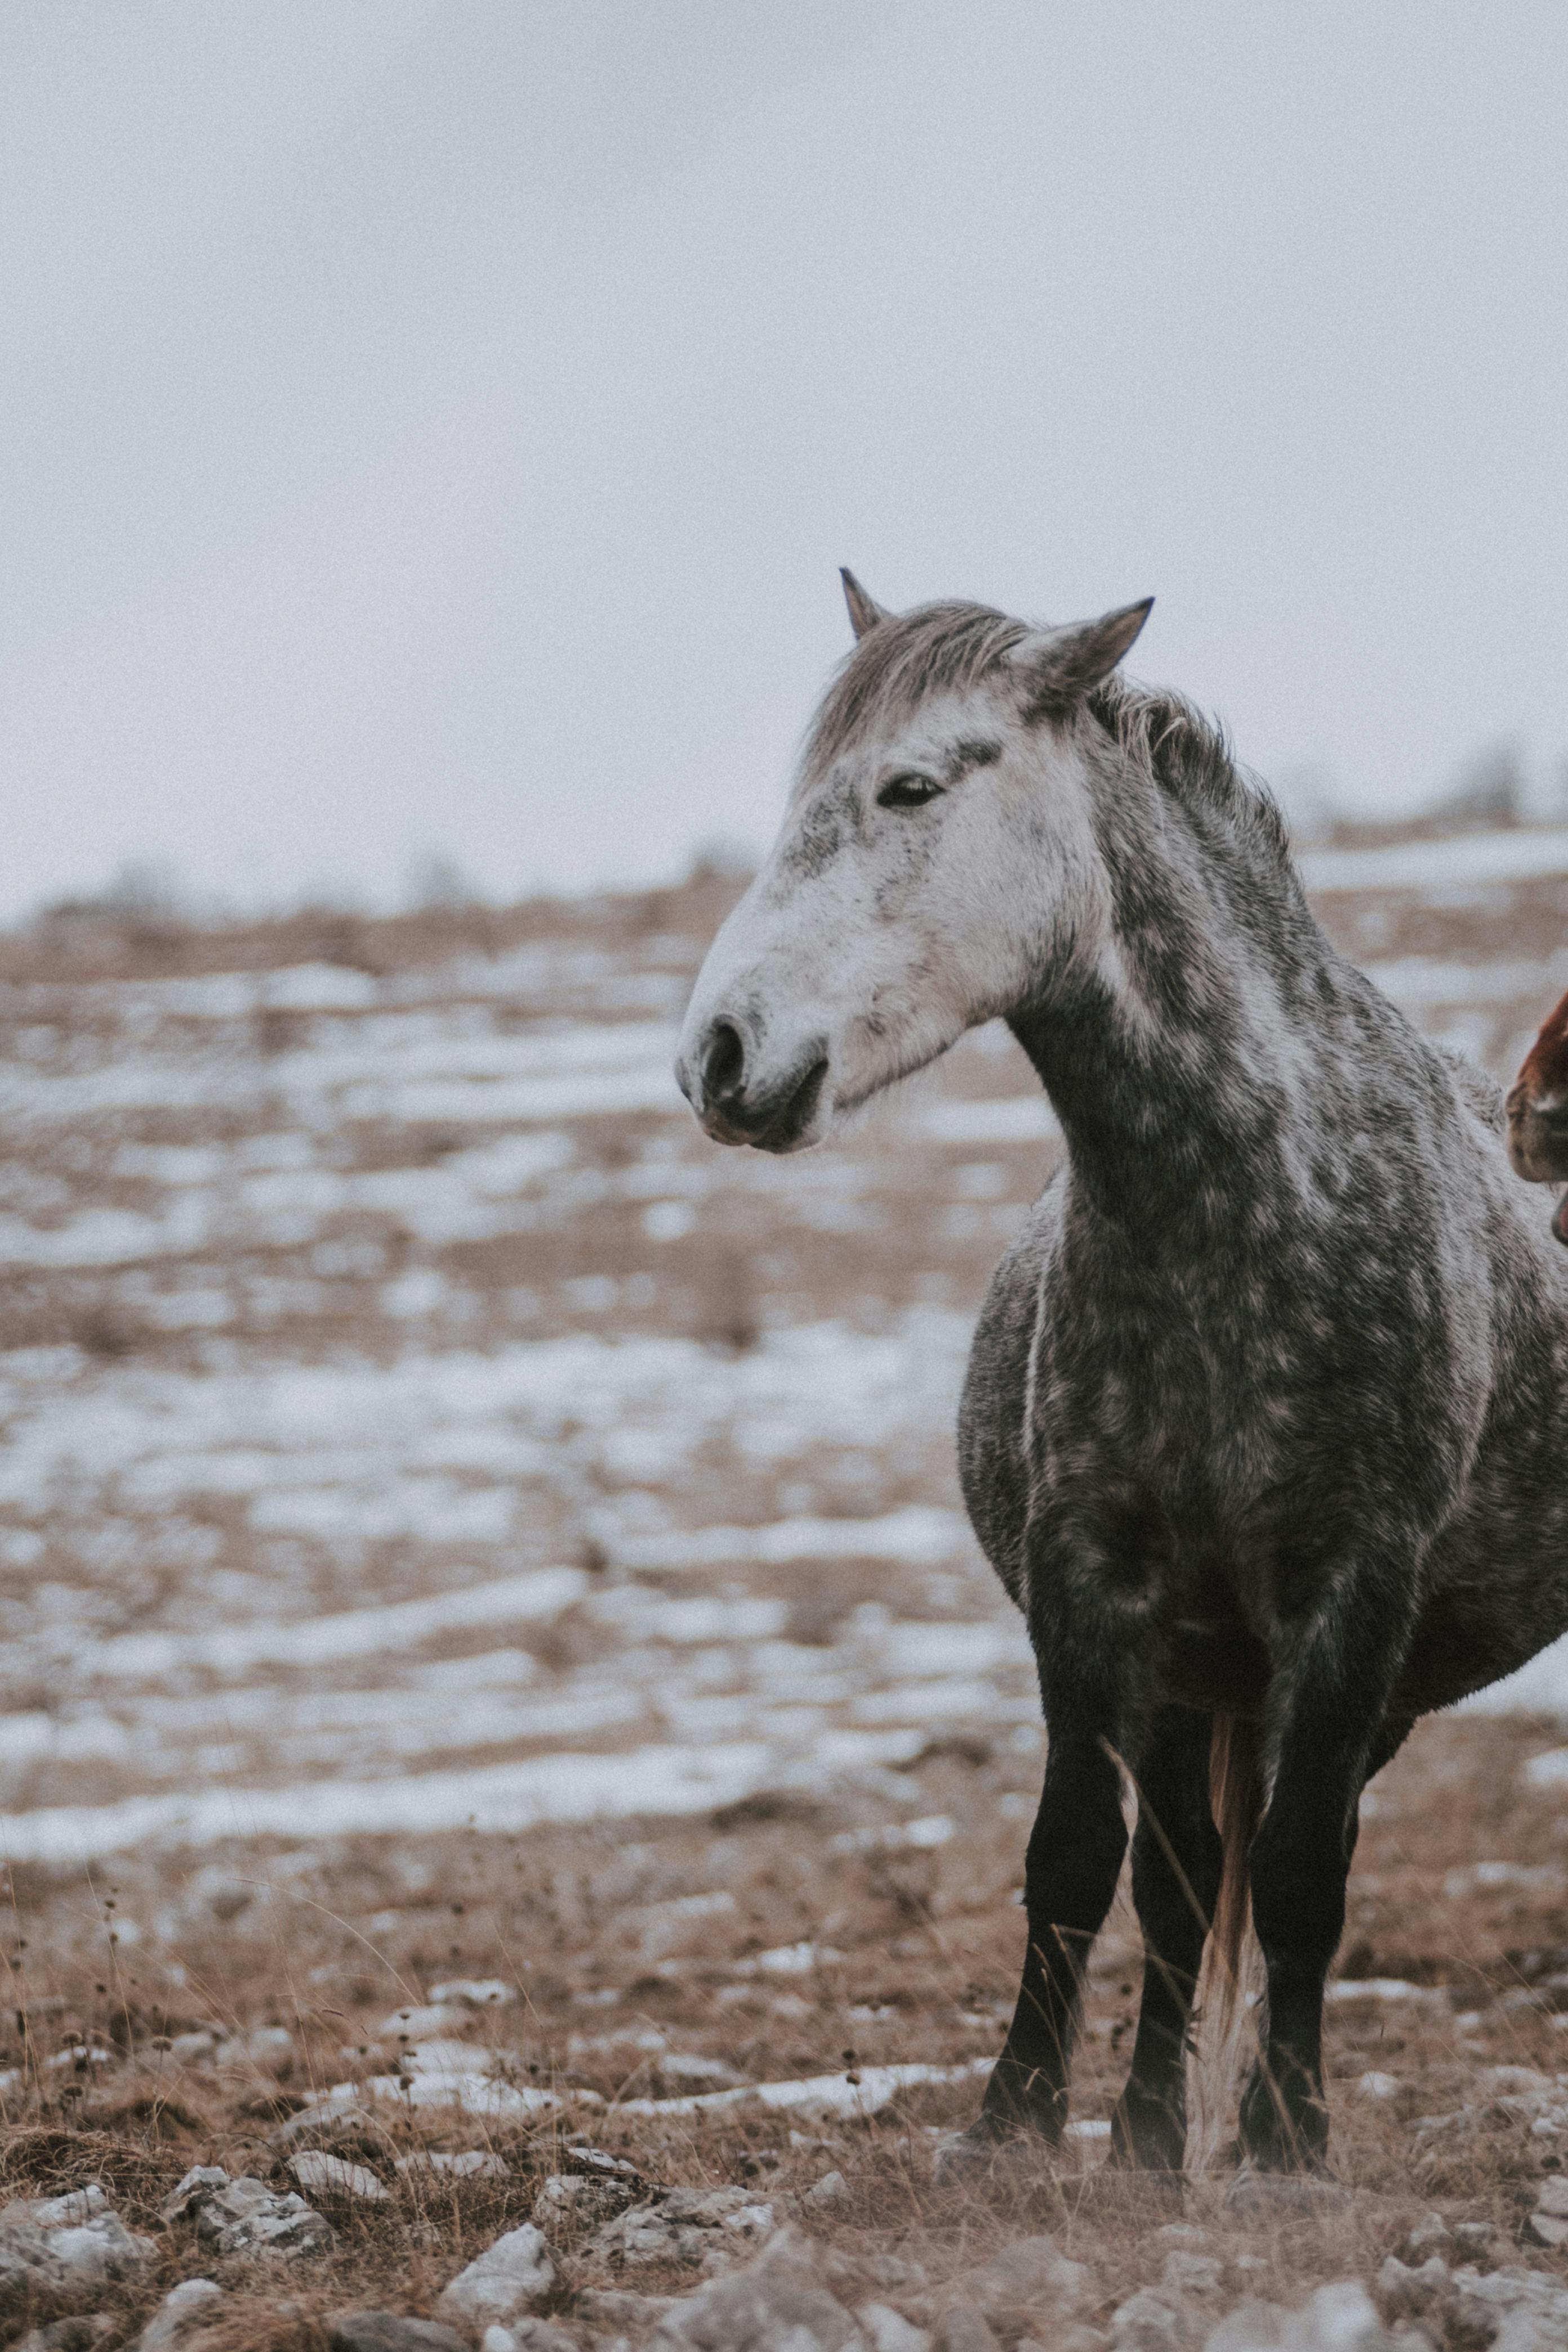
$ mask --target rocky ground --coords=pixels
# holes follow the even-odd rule
[[[1370,1792],[1329,2020],[1337,2196],[1296,2206],[1238,2191],[1221,2126],[1197,2136],[1181,2197],[1105,2172],[1108,2121],[1131,2032],[1138,1942],[1124,1898],[1095,1956],[1069,2136],[1051,2162],[945,2190],[931,2179],[936,2140],[972,2114],[1017,1981],[1021,1856],[1044,1753],[1025,1645],[957,1511],[948,1422],[984,1279],[1057,1150],[1046,1108],[1005,1036],[984,1033],[830,1151],[783,1165],[706,1146],[669,1089],[669,1028],[730,886],[715,876],[650,898],[374,923],[321,915],[244,933],[159,933],[89,920],[0,943],[0,1604],[7,2006],[0,2066],[0,2343],[317,2352],[325,2345],[938,2348],[1251,2346],[1568,2344],[1568,1670],[1554,1657],[1491,1711],[1425,1725]],[[1447,866],[1363,887],[1338,867],[1325,915],[1415,1017],[1504,1068],[1557,987],[1568,883],[1465,879]]]

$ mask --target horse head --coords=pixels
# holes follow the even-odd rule
[[[984,606],[948,604],[889,614],[846,572],[845,590],[857,642],[816,714],[779,836],[761,872],[719,932],[700,973],[682,1029],[676,1076],[711,1138],[784,1153],[820,1141],[838,1117],[937,1057],[968,1028],[1017,1004],[1051,955],[1095,937],[1096,894],[1103,886],[1092,840],[1080,727],[1085,705],[1139,635],[1152,599],[1066,628],[1035,628]]]
[[[1508,1152],[1518,1173],[1531,1181],[1568,1181],[1568,998],[1565,994],[1546,1020],[1523,1064],[1507,1101]],[[1560,1240],[1568,1241],[1567,1197],[1553,1217],[1552,1229]]]

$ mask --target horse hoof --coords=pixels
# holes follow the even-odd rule
[[[1350,2191],[1326,2174],[1259,2172],[1247,2166],[1229,2186],[1223,2200],[1223,2210],[1233,2215],[1269,2214],[1325,2214],[1344,2210],[1352,2203]]]

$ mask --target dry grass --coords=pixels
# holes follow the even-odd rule
[[[1049,2166],[939,2194],[930,2179],[934,2137],[973,2113],[979,2081],[908,2090],[872,2121],[823,2123],[750,2105],[689,2116],[630,2113],[628,2102],[916,2060],[957,2066],[994,2053],[1014,1997],[1022,1934],[1015,1891],[1042,1753],[1037,1735],[1001,1709],[945,1717],[901,1765],[762,1792],[701,1817],[405,1838],[298,1838],[122,1855],[89,1874],[17,1865],[13,1875],[0,2184],[14,2198],[100,2182],[159,2252],[144,2281],[115,2292],[118,2344],[180,2276],[216,2274],[233,2292],[208,2346],[316,2352],[325,2314],[364,2304],[425,2314],[459,2264],[529,2215],[570,2134],[584,2134],[663,2184],[742,2183],[788,2201],[837,2168],[847,2201],[808,2222],[843,2293],[928,2309],[890,2264],[919,2262],[934,2291],[1011,2236],[1043,2227],[1097,2273],[1097,2322],[1164,2266],[1166,2193],[1102,2171],[1103,2139],[1075,2137]],[[61,1350],[59,1377],[115,1400],[154,1374],[395,1362],[411,1340],[385,1300],[411,1267],[432,1279],[419,1344],[468,1357],[568,1332],[684,1334],[742,1369],[771,1334],[830,1317],[873,1333],[922,1303],[972,1312],[999,1247],[1049,1162],[1039,1143],[951,1141],[892,1111],[805,1169],[712,1153],[689,1127],[636,1111],[575,1127],[571,1184],[497,1236],[422,1243],[389,1214],[356,1207],[297,1240],[233,1231],[146,1265],[31,1266],[8,1276],[0,1350]],[[1219,2232],[1230,2291],[1293,2301],[1323,2278],[1372,2273],[1423,2211],[1494,2223],[1517,2261],[1556,2262],[1515,2245],[1537,2181],[1567,2144],[1501,2118],[1462,2138],[1410,2128],[1465,2103],[1482,2065],[1568,2066],[1551,1976],[1568,1966],[1568,1821],[1519,1777],[1554,1726],[1476,1718],[1426,1724],[1376,1786],[1358,1858],[1341,1975],[1414,1985],[1415,1995],[1335,2001],[1328,2033],[1336,2162],[1354,2200],[1331,2219],[1220,2220],[1221,2173],[1190,2181],[1180,2217]],[[326,913],[229,934],[78,921],[0,943],[10,1054],[57,1073],[112,1059],[112,992],[120,983],[317,961],[397,976],[540,943],[602,958],[604,978],[554,977],[495,1011],[496,1031],[673,1003],[734,886],[711,877],[678,894],[374,921]],[[911,1625],[978,1619],[997,1606],[983,1570],[860,1559],[624,1577],[596,1517],[644,1481],[680,1527],[953,1503],[947,1438],[922,1429],[878,1451],[827,1444],[804,1462],[710,1440],[669,1474],[589,1465],[523,1484],[522,1559],[579,1560],[604,1589],[775,1602],[795,1653],[841,1661],[859,1612]],[[41,1592],[97,1635],[415,1597],[505,1572],[492,1553],[395,1535],[353,1546],[258,1535],[241,1495],[216,1485],[163,1506],[116,1493],[111,1546],[95,1496],[58,1496],[0,1570],[7,1626],[31,1633]],[[215,2264],[158,2208],[189,2165],[211,2161],[288,2184],[270,2134],[316,2090],[386,2073],[398,2056],[391,2013],[452,1977],[501,1979],[521,1995],[461,2029],[562,2104],[529,2128],[383,2102],[371,2133],[342,2146],[393,2190],[385,2206],[331,2207],[336,2252],[298,2266]],[[310,1015],[247,1040],[243,1081],[220,1111],[144,1106],[14,1137],[5,1174],[37,1224],[150,1201],[124,1152],[246,1143],[279,1125],[269,1075],[310,1042]],[[1342,900],[1329,914],[1362,956],[1519,957],[1556,951],[1567,907],[1556,883],[1456,903]],[[1124,1895],[1096,1956],[1077,2077],[1076,2114],[1105,2118],[1130,2048],[1139,1947]],[[616,1667],[619,1636],[587,1602],[549,1622],[434,1637],[419,1655],[438,1664],[502,1640],[534,1658],[546,1694]],[[314,1138],[319,1165],[341,1171],[438,1168],[469,1139],[443,1123],[366,1118]],[[83,1752],[7,1768],[7,1808],[108,1802],[154,1770]],[[585,2290],[687,2288],[690,2269],[617,2279],[582,2252],[583,2230],[554,2224],[562,2321],[583,2334]],[[282,2071],[174,2058],[174,2036],[273,2025],[294,2038]],[[952,1057],[921,1101],[1007,1097],[1027,1075],[973,1045]],[[396,2172],[395,2157],[416,2148],[492,2150],[507,2177],[453,2181]],[[842,1834],[937,1815],[954,1824],[945,1843],[866,1853],[835,1846]],[[212,1330],[166,1319],[178,1284],[224,1286],[232,1312]],[[291,1771],[288,1738],[245,1748],[240,1787]],[[809,1940],[824,1957],[798,1976],[748,1970],[758,1954]],[[47,1664],[7,1684],[11,1711],[60,1704]],[[649,1234],[648,1202],[699,1199],[691,1230]],[[1503,1056],[1531,1008],[1489,1007],[1489,1052]],[[310,1696],[320,1675],[277,1670],[278,1704]],[[0,2319],[0,2344],[51,2314],[44,2301]],[[669,1906],[717,1892],[734,1907],[694,1915]],[[1371,2072],[1397,2078],[1384,2099],[1357,2087]],[[1459,1881],[1480,1863],[1536,1872]],[[109,2063],[48,2063],[98,2043]]]
[[[661,2058],[707,2059],[720,2079],[773,2080],[911,2058],[955,2063],[994,2049],[1015,1982],[1021,1920],[1013,1895],[1029,1772],[1010,1752],[936,1753],[914,1769],[921,1804],[959,1820],[962,1834],[933,1852],[873,1857],[830,1853],[837,1811],[501,1839],[474,1837],[416,1854],[370,1840],[321,1857],[318,1876],[173,1946],[185,1993],[154,1992],[133,1956],[108,1953],[89,1925],[91,1890],[70,1879],[17,1889],[16,2060],[106,2036],[117,2056],[82,2093],[69,2069],[37,2070],[0,2148],[5,2189],[15,2197],[101,2181],[128,2221],[156,2237],[159,2259],[142,2287],[122,2291],[122,2340],[178,2276],[216,2274],[234,2293],[217,2344],[316,2347],[322,2314],[369,2302],[423,2314],[459,2263],[526,2218],[571,2133],[584,2134],[666,2185],[746,2184],[788,2200],[835,2168],[849,2187],[844,2207],[810,2220],[851,2288],[900,2301],[878,2281],[888,2257],[921,2263],[936,2288],[1013,2236],[1043,2228],[1096,2273],[1104,2316],[1135,2287],[1157,2281],[1170,2247],[1156,2233],[1177,2218],[1218,2231],[1235,2289],[1293,2302],[1324,2278],[1373,2273],[1426,2210],[1495,2225],[1511,2248],[1560,2144],[1502,2120],[1464,2141],[1413,2137],[1413,2119],[1464,2104],[1479,2065],[1517,2063],[1552,2073],[1568,2053],[1544,1976],[1568,1958],[1568,1903],[1531,1885],[1443,1895],[1444,1876],[1477,1864],[1567,1859],[1568,1830],[1551,1800],[1521,1794],[1518,1768],[1543,1741],[1541,1726],[1475,1720],[1426,1725],[1380,1782],[1361,1846],[1344,1963],[1359,1977],[1403,1979],[1418,1996],[1334,2002],[1329,2029],[1335,2160],[1353,2203],[1328,2218],[1222,2219],[1225,2172],[1192,2180],[1179,2207],[1163,2189],[1102,2170],[1103,2143],[1079,2139],[1047,2166],[948,2192],[931,2183],[932,2138],[973,2112],[977,2086],[921,2087],[871,2121],[804,2126],[753,2106],[694,2116],[626,2115],[626,2100],[691,2089]],[[393,2187],[387,2207],[328,2207],[340,2238],[332,2256],[289,2270],[203,2260],[184,2226],[158,2223],[158,2206],[189,2164],[212,2161],[289,2184],[268,2135],[315,2089],[395,2063],[396,2042],[377,2032],[389,2011],[454,1970],[520,1984],[519,2004],[476,2014],[471,2038],[505,2051],[515,2079],[555,2088],[563,2105],[538,2127],[498,2126],[447,2112],[377,2106],[375,2129],[329,2141]],[[1076,2112],[1103,2117],[1118,2084],[1134,2014],[1135,1929],[1123,1897],[1096,1956],[1077,2078]],[[158,2039],[205,2025],[229,2030],[286,2023],[297,2048],[279,2077],[253,2067],[175,2066]],[[676,2292],[697,2273],[658,2269],[620,2281],[579,2252],[583,2231],[552,2227],[562,2273],[554,2306],[568,2325],[584,2287]],[[506,2159],[507,2179],[436,2182],[394,2170],[395,2156],[417,2147],[487,2147]],[[746,1977],[738,1963],[808,1933],[840,1955],[799,1978]],[[719,1885],[738,1907],[681,1927],[671,1899]],[[146,1899],[151,1862],[120,1872],[121,1900]],[[1369,2071],[1398,2078],[1394,2097],[1370,2100],[1356,2088]],[[433,1875],[408,1910],[410,1860]],[[265,1854],[230,1859],[266,1878]]]

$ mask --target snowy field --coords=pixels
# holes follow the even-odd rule
[[[494,950],[403,951],[387,926],[274,968],[106,971],[16,946],[1,992],[0,1603],[5,1684],[0,1785],[9,1859],[58,1864],[160,1845],[189,1853],[234,1838],[488,1828],[707,1810],[767,1791],[876,1780],[937,1737],[981,1727],[1033,1755],[1039,1741],[1026,1643],[976,1553],[957,1501],[950,1430],[971,1327],[986,1276],[1058,1149],[1047,1107],[1005,1033],[983,1032],[834,1149],[786,1162],[715,1149],[700,1136],[668,1075],[677,1019],[719,905],[712,887],[517,919]],[[1506,1074],[1568,975],[1568,835],[1508,835],[1311,857],[1332,928],[1414,1020]],[[1568,1660],[1556,1652],[1531,1670],[1518,1703],[1568,1712]],[[151,951],[153,965],[222,961],[212,940]]]

